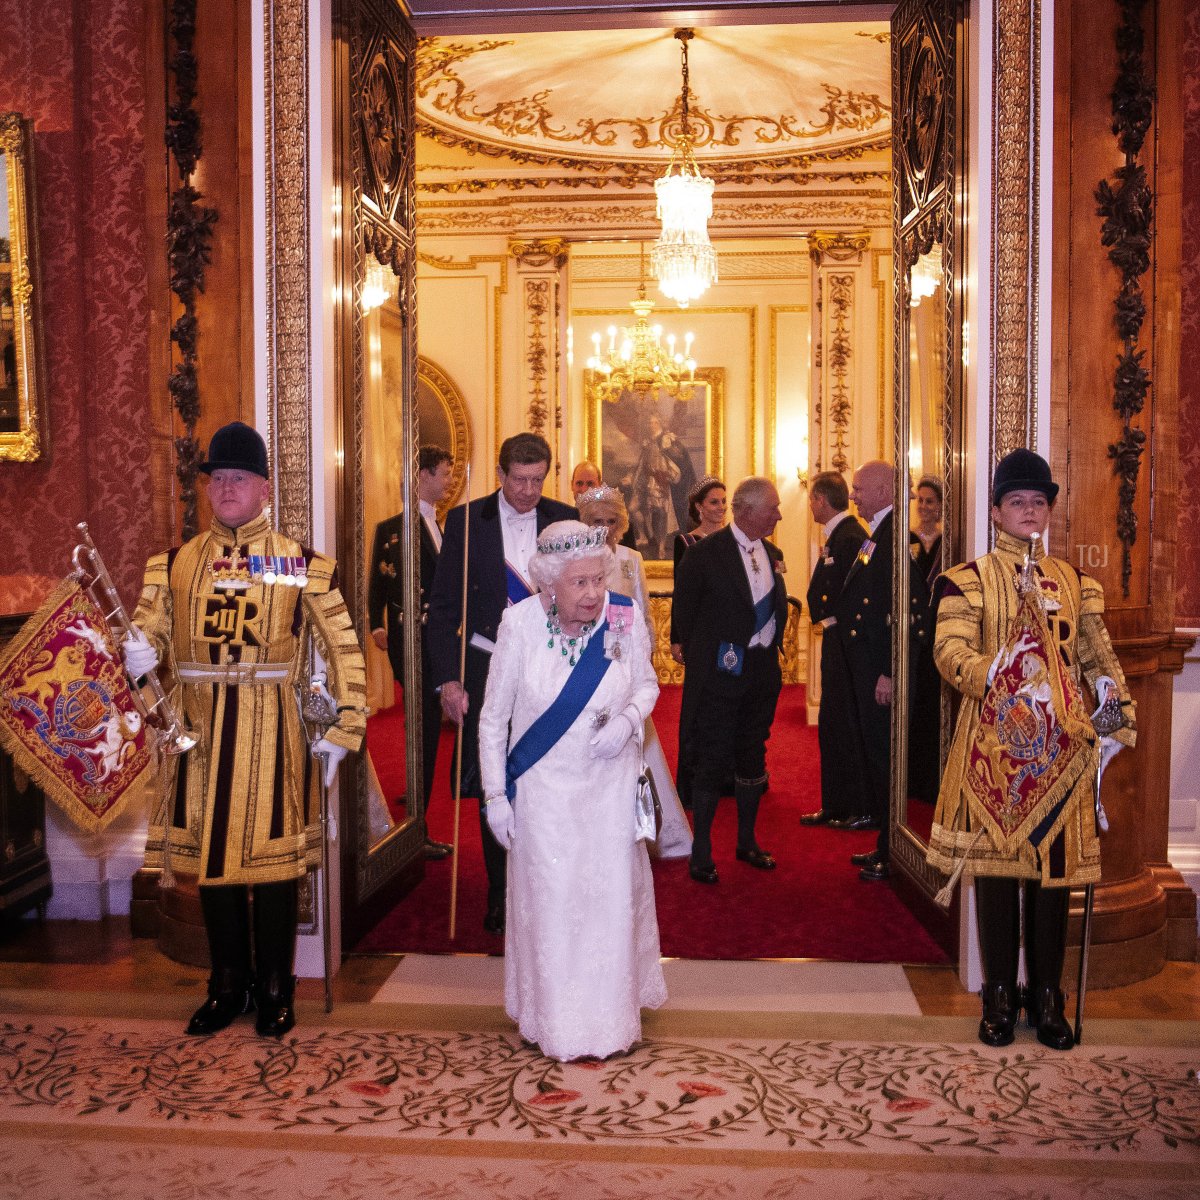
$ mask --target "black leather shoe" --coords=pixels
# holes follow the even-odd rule
[[[850,826],[850,822],[855,819],[852,817],[843,817],[839,818],[831,818],[826,821],[827,828],[839,830],[847,830]]]
[[[737,848],[736,853],[736,860],[747,863],[753,867],[764,870],[772,870],[776,868],[776,862],[770,854],[758,848],[746,849]]]
[[[983,1011],[978,1034],[980,1042],[995,1047],[1007,1046],[1013,1042],[1015,1026],[1020,1014],[1020,991],[1012,984],[1001,982],[997,983],[985,983],[981,994]]]
[[[863,815],[850,818],[841,828],[853,831],[869,829],[877,826],[873,824],[871,817]]]
[[[191,1018],[186,1029],[186,1034],[192,1036],[203,1036],[217,1032],[227,1027],[239,1016],[253,1010],[254,1004],[249,987],[236,992],[210,994],[206,1000],[196,1011]]]
[[[484,931],[500,936],[505,933],[505,907],[503,902],[496,904],[490,904],[483,921]]]
[[[862,868],[859,873],[860,879],[864,881],[882,881],[890,878],[890,867],[886,861],[877,861]]]
[[[259,986],[256,990],[257,1009],[256,1030],[260,1036],[280,1038],[295,1026],[294,996],[295,976],[282,980],[277,978],[264,986]]]
[[[799,819],[799,824],[805,826],[816,826],[829,823],[831,819],[828,813],[824,809],[820,809],[815,812],[802,815]]]
[[[851,855],[850,860],[852,865],[860,867],[872,866],[880,862],[879,851],[870,851]]]
[[[451,845],[435,841],[431,839],[426,839],[423,848],[424,857],[428,860],[443,860],[452,854],[453,848]]]
[[[691,879],[697,882],[705,884],[717,884],[719,881],[719,876],[714,866],[706,868],[689,864],[689,872]]]
[[[1062,1051],[1071,1049],[1074,1045],[1073,1032],[1064,1015],[1064,994],[1059,988],[1047,984],[1030,988],[1027,1010],[1029,1026],[1036,1030],[1038,1041],[1050,1048]]]

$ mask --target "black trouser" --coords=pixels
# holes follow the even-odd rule
[[[691,861],[697,868],[712,868],[711,829],[721,788],[732,770],[738,810],[738,849],[757,849],[754,832],[758,806],[766,781],[765,752],[781,688],[781,674],[777,650],[754,648],[745,652],[742,676],[734,677],[717,673],[706,682],[699,700],[697,721],[689,739],[694,832]]]
[[[977,920],[985,982],[1016,985],[1021,937],[1019,885],[1024,884],[1025,914],[1025,959],[1027,980],[1031,988],[1046,985],[1059,988],[1065,953],[1070,888],[1064,887],[1044,888],[1039,881],[992,877],[975,877]]]
[[[863,815],[868,809],[865,788],[863,753],[858,747],[860,742],[852,685],[843,649],[837,639],[836,631],[830,628],[821,637],[821,694],[818,718],[818,741],[821,764],[821,809],[830,817],[842,819]]]
[[[202,886],[199,890],[211,960],[210,991],[214,994],[231,994],[248,989],[255,976],[260,988],[267,987],[275,994],[290,993],[296,938],[298,880],[293,880],[253,885],[253,968],[251,949],[250,887],[243,885]]]

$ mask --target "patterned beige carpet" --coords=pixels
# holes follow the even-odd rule
[[[22,994],[21,1004],[0,1003],[0,1135],[5,1149],[0,1196],[33,1200],[244,1197],[295,1200],[362,1197],[443,1200],[623,1200],[676,1197],[986,1197],[1191,1198],[1200,1172],[1200,1091],[1195,1029],[1163,1023],[1161,1036],[1095,1021],[1089,1044],[1065,1055],[1044,1050],[1026,1033],[1007,1050],[991,1051],[972,1040],[973,1022],[877,1017],[842,1018],[841,1036],[829,1036],[829,1022],[799,1022],[799,1035],[762,1037],[752,1022],[725,1015],[734,1038],[679,1034],[687,1020],[649,1022],[647,1040],[626,1057],[602,1063],[559,1065],[523,1044],[494,1010],[447,1010],[443,1029],[434,1027],[437,1010],[348,1004],[330,1016],[303,1011],[301,1026],[280,1045],[258,1039],[247,1020],[209,1040],[182,1037],[178,996],[160,1002],[170,1018],[145,1016],[146,1000],[107,1016],[120,1002]],[[1134,1033],[1127,1044],[1099,1044],[1112,1032]]]

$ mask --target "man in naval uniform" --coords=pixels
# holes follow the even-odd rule
[[[734,491],[732,524],[697,541],[680,560],[672,601],[672,654],[686,665],[680,727],[688,731],[694,836],[689,875],[705,885],[719,882],[711,848],[711,830],[723,780],[733,776],[738,818],[736,859],[768,871],[776,866],[774,858],[759,846],[754,833],[759,803],[766,786],[765,750],[782,684],[779,656],[787,620],[787,596],[782,573],[782,553],[768,539],[781,518],[780,500],[773,482],[761,476],[744,479]]]
[[[184,717],[200,741],[192,751],[171,761],[176,773],[168,794],[165,844],[173,871],[196,877],[211,957],[208,997],[186,1027],[189,1034],[211,1034],[257,1006],[257,1032],[278,1038],[292,1028],[298,880],[320,861],[320,768],[309,754],[296,692],[310,683],[310,645],[315,640],[324,659],[336,720],[311,749],[324,760],[327,786],[346,752],[358,749],[365,729],[365,666],[330,559],[273,530],[263,511],[270,498],[266,446],[256,430],[236,421],[215,431],[200,471],[208,477],[212,519],[209,530],[149,560],[134,622],[138,632],[124,646],[127,667],[135,678],[163,661],[180,681]]]
[[[429,612],[428,642],[433,683],[439,689],[444,714],[460,727],[462,742],[462,795],[477,800],[488,887],[485,930],[500,935],[504,928],[507,855],[492,834],[485,817],[478,761],[478,723],[500,619],[506,607],[528,597],[535,590],[529,579],[527,566],[536,549],[537,534],[554,521],[578,518],[575,508],[541,495],[551,460],[550,446],[540,434],[520,433],[503,441],[499,455],[500,489],[480,499],[453,508],[447,516]],[[461,631],[464,579],[464,541],[469,520],[468,560],[465,565],[467,596],[466,626]],[[460,634],[466,640],[465,687],[459,682]]]
[[[961,867],[974,878],[978,929],[984,975],[979,1039],[992,1047],[1011,1044],[1022,1006],[1041,1043],[1060,1051],[1073,1047],[1074,1035],[1064,1016],[1061,977],[1065,954],[1070,890],[1100,879],[1099,817],[1095,789],[1098,764],[1136,741],[1134,705],[1103,621],[1104,595],[1100,584],[1065,561],[1045,554],[1045,538],[1058,489],[1047,461],[1028,449],[1017,449],[1000,460],[993,475],[992,518],[998,534],[993,552],[948,571],[935,583],[936,627],[934,658],[939,672],[963,697],[935,811],[927,855],[930,864],[949,874]],[[996,843],[979,798],[968,777],[974,746],[985,745],[980,718],[1009,650],[1010,629],[1019,604],[1018,578],[1031,569],[1045,613],[1049,655],[1057,654],[1073,687],[1084,685],[1100,711],[1110,711],[1112,733],[1087,748],[1084,769],[1047,815],[1034,812],[1006,849]],[[1028,677],[1037,665],[1021,638],[1022,656],[1012,666]],[[1023,923],[1027,988],[1020,990],[1017,981]]]
[[[836,828],[844,828],[868,808],[861,798],[862,783],[857,773],[864,768],[855,755],[846,753],[846,746],[855,742],[855,714],[850,675],[833,614],[848,573],[868,535],[861,523],[849,511],[849,489],[840,472],[829,471],[816,474],[809,483],[809,504],[815,522],[822,527],[821,548],[806,596],[812,623],[822,627],[820,667],[821,689],[818,722],[818,736],[821,764],[821,808],[800,818],[800,824],[813,826],[827,823]]]
[[[443,716],[429,665],[427,618],[433,581],[442,542],[442,532],[436,508],[444,500],[451,481],[453,456],[439,446],[427,445],[419,448],[417,483],[420,515],[419,528],[419,582],[422,648],[422,723],[424,812],[427,820]],[[403,548],[404,514],[399,514],[379,523],[374,536],[368,592],[368,615],[373,643],[387,653],[394,677],[402,686],[404,678],[404,651]],[[426,859],[439,860],[449,857],[453,847],[429,838],[427,822],[423,850]]]

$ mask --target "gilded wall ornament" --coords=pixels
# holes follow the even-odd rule
[[[551,281],[542,277],[524,280],[526,335],[525,359],[527,370],[526,381],[529,398],[527,414],[527,428],[532,432],[545,435],[550,411],[548,401],[548,361],[550,349]]]

